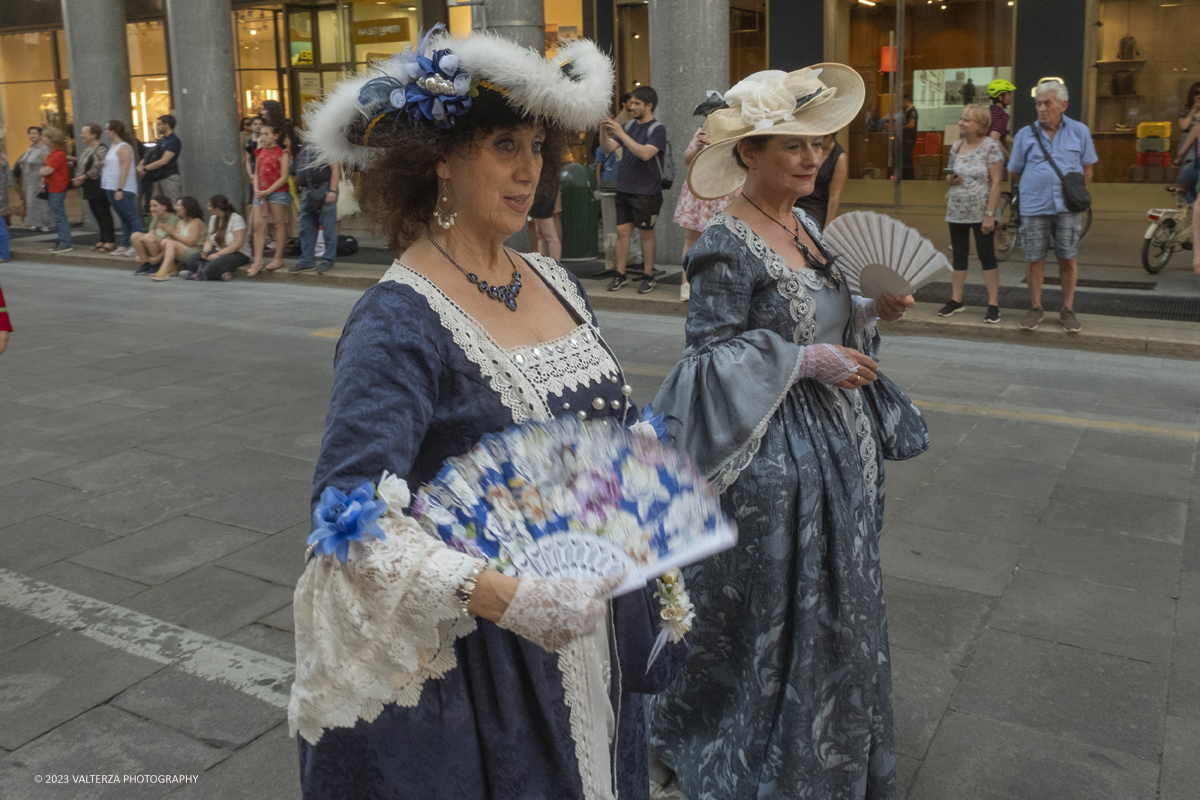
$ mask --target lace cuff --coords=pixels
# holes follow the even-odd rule
[[[312,558],[301,578],[294,593],[296,672],[288,710],[289,730],[315,745],[326,728],[353,727],[359,719],[372,722],[389,702],[408,707],[417,706],[425,680],[440,678],[457,666],[453,642],[477,629],[475,619],[462,614],[457,592],[476,564],[476,558],[451,550],[424,532],[412,518],[387,516],[379,521],[386,538],[364,542],[362,556],[344,565],[334,558]]]
[[[852,297],[854,305],[854,330],[856,334],[863,335],[868,339],[873,338],[875,331],[875,323],[880,319],[877,309],[876,300],[855,295]]]

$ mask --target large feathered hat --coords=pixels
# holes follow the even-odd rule
[[[780,135],[821,136],[834,133],[847,125],[857,116],[865,98],[864,82],[854,69],[835,63],[823,63],[788,73],[774,69],[753,74],[731,88],[722,99],[723,107],[709,113],[703,129],[712,143],[693,159],[688,175],[688,185],[692,195],[702,199],[720,198],[741,187],[746,178],[746,170],[739,165],[733,154],[737,142],[746,137]]]
[[[591,41],[575,40],[561,44],[553,60],[494,33],[477,31],[467,38],[453,37],[439,24],[421,36],[415,49],[409,48],[388,60],[374,64],[367,75],[340,82],[328,96],[306,113],[307,141],[319,160],[365,168],[372,159],[372,133],[392,125],[419,125],[448,130],[462,118],[485,123],[489,117],[538,121],[569,130],[584,130],[595,126],[610,112],[614,83],[612,62]]]

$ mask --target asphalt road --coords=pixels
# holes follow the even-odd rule
[[[0,798],[296,798],[296,747],[286,734],[285,707],[293,655],[290,601],[308,531],[308,493],[327,403],[335,335],[357,296],[355,291],[248,282],[212,285],[135,279],[120,271],[13,262],[0,272],[17,333],[0,361],[0,752]],[[922,800],[1001,799],[1176,800],[1194,797],[1200,773],[1200,496],[1194,470],[1200,411],[1200,363],[996,344],[900,337],[885,343],[882,368],[922,405],[931,427],[932,451],[914,461],[889,465],[882,549],[892,644],[901,796]],[[648,402],[683,348],[683,319],[604,312],[601,325],[626,367],[639,402]],[[116,774],[118,784],[77,780]]]

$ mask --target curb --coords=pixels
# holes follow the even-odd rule
[[[880,322],[880,331],[890,335],[926,336],[981,341],[999,341],[1014,344],[1200,361],[1200,327],[1194,323],[1079,314],[1083,332],[1068,335],[1059,327],[1056,316],[1051,312],[1036,331],[1024,331],[1018,327],[1016,312],[1009,311],[998,325],[982,323],[981,309],[970,308],[966,313],[947,318],[937,317],[937,304],[919,303],[902,320],[892,323]],[[673,296],[637,295],[636,291],[611,293],[606,291],[604,281],[583,280],[590,301],[595,309],[686,318],[688,306]],[[285,271],[263,272],[253,280],[269,282],[289,282],[321,287],[364,290],[377,283],[386,268],[379,265],[358,265],[350,262],[340,264],[324,276],[312,271],[289,273]],[[38,249],[12,248],[12,259],[41,263],[132,271],[133,261],[88,253],[56,255]]]
[[[998,341],[1013,344],[1192,360],[1200,360],[1200,327],[1194,323],[1079,314],[1082,332],[1069,334],[1062,329],[1054,312],[1047,313],[1044,322],[1034,331],[1019,328],[1017,312],[1010,311],[997,325],[982,322],[982,309],[969,308],[967,312],[947,318],[937,316],[938,304],[917,303],[916,307],[896,323],[879,322],[880,331],[889,335],[926,336],[981,341]],[[978,321],[967,315],[979,315]]]

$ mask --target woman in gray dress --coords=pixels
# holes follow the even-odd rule
[[[724,95],[731,108],[715,112],[705,124],[712,144],[690,166],[689,187],[698,198],[720,197],[743,185],[743,195],[713,220],[684,261],[692,289],[684,357],[664,383],[653,408],[677,419],[676,441],[721,489],[723,507],[740,528],[737,547],[684,570],[697,615],[693,657],[672,687],[648,702],[651,752],[674,772],[680,789],[690,800],[794,799],[889,800],[895,796],[890,664],[878,544],[883,508],[883,459],[911,458],[929,447],[925,422],[909,400],[878,371],[876,319],[897,320],[913,300],[888,294],[875,301],[852,296],[814,221],[792,207],[797,197],[811,191],[821,160],[821,138],[840,129],[857,114],[864,94],[862,80],[847,66],[824,64],[804,71],[757,73]]]
[[[32,126],[26,130],[32,145],[16,161],[13,169],[19,169],[20,175],[19,183],[24,201],[24,225],[28,228],[49,231],[53,223],[48,200],[38,198],[37,194],[41,187],[40,169],[45,165],[45,160],[51,149],[41,141],[42,127]]]

